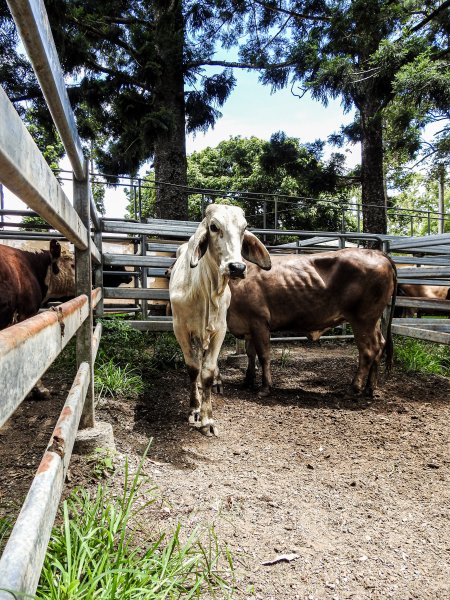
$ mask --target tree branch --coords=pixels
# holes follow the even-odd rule
[[[424,26],[438,14],[443,10],[449,7],[450,7],[450,0],[446,0],[426,17],[410,30],[410,33],[413,33],[420,29]]]
[[[292,66],[298,63],[294,60],[281,63],[269,64],[242,63],[240,62],[232,62],[216,60],[208,60],[206,61],[201,61],[189,62],[185,64],[185,68],[192,68],[202,66],[219,66],[227,68],[231,68],[248,69],[258,70],[270,68],[282,68]]]
[[[258,0],[252,0],[253,2],[270,11],[275,12],[286,14],[292,17],[300,19],[317,21],[322,22],[327,22],[331,21],[331,17],[321,16],[299,13],[278,7],[274,7],[266,5],[264,1]]]
[[[91,59],[86,59],[85,65],[93,70],[101,72],[123,80],[125,83],[129,83],[134,85],[140,88],[145,91],[151,91],[144,86],[141,82],[124,72],[115,70],[101,65],[95,61]]]

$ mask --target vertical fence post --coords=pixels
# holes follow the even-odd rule
[[[444,224],[444,219],[445,215],[444,210],[445,186],[445,172],[444,165],[440,163],[438,171],[439,175],[438,176],[438,211],[439,215],[438,224],[438,234],[443,234],[445,229]]]
[[[263,204],[263,229],[267,229],[267,201],[268,200],[264,199]],[[266,234],[264,234],[263,239],[264,243],[268,242],[267,241],[267,237]]]
[[[361,231],[361,216],[360,212],[361,208],[359,203],[357,203],[357,232],[360,233]]]
[[[134,216],[136,221],[138,220],[138,213],[137,202],[136,187],[134,183],[134,181],[132,177],[130,177],[130,181],[131,191],[133,195],[133,196]]]
[[[83,361],[90,365],[90,382],[80,422],[80,428],[93,428],[95,424],[94,401],[94,382],[92,341],[93,329],[92,303],[91,299],[92,281],[90,223],[90,212],[89,175],[88,162],[86,161],[85,169],[86,175],[85,180],[77,180],[74,175],[73,182],[73,201],[74,207],[88,232],[88,246],[86,250],[75,249],[76,271],[76,295],[86,294],[88,298],[89,315],[77,332],[76,343],[77,369]]]
[[[138,196],[139,216],[139,222],[142,222],[142,195],[141,184],[141,180],[142,179],[138,178]]]
[[[142,289],[147,288],[147,277],[148,267],[142,265],[141,270],[141,285]],[[147,321],[148,315],[148,304],[147,300],[141,300],[142,319]],[[141,235],[141,256],[146,256],[147,252],[147,239],[146,235]]]
[[[98,265],[95,266],[94,275],[94,286],[95,288],[99,287],[103,288],[103,260],[102,237],[102,233],[101,228],[99,231],[95,230],[94,235],[94,242],[96,246],[99,250],[102,258],[102,262]],[[103,293],[100,301],[96,304],[95,314],[98,316],[103,316],[104,312],[104,306]]]
[[[201,217],[202,221],[205,215],[205,197],[203,192],[201,195]]]

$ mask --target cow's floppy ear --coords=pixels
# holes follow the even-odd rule
[[[255,235],[248,231],[245,230],[242,247],[242,256],[248,261],[256,264],[264,270],[270,270],[272,265],[269,253],[262,243]]]
[[[57,240],[51,240],[50,243],[50,250],[52,269],[53,272],[56,276],[59,272],[59,269],[56,263],[58,263],[57,262],[61,255],[61,246]]]
[[[205,218],[200,224],[197,229],[194,235],[190,238],[189,243],[191,254],[190,263],[191,269],[197,266],[200,259],[205,253],[207,249],[208,245],[209,236],[207,223]]]

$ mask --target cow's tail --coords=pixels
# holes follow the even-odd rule
[[[397,294],[397,268],[394,262],[390,256],[386,255],[391,265],[393,273],[393,291],[391,301],[391,305],[386,332],[386,341],[384,350],[385,356],[386,374],[389,375],[393,367],[394,349],[392,330],[392,322],[394,313]]]

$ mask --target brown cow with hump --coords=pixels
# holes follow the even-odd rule
[[[358,367],[351,386],[352,395],[360,395],[363,391],[371,396],[377,384],[378,365],[385,349],[388,370],[392,365],[392,357],[391,310],[385,342],[381,331],[380,318],[392,295],[395,304],[396,268],[390,258],[379,251],[364,249],[344,249],[312,255],[272,255],[272,271],[262,271],[249,263],[247,278],[241,281],[229,281],[232,295],[227,317],[228,330],[237,337],[246,339],[246,349],[249,361],[245,379],[246,386],[253,386],[255,379],[255,358],[257,354],[262,367],[262,388],[259,395],[267,395],[270,391],[272,380],[270,364],[270,331],[294,331],[316,341],[327,330],[346,321],[351,324],[359,354]]]

